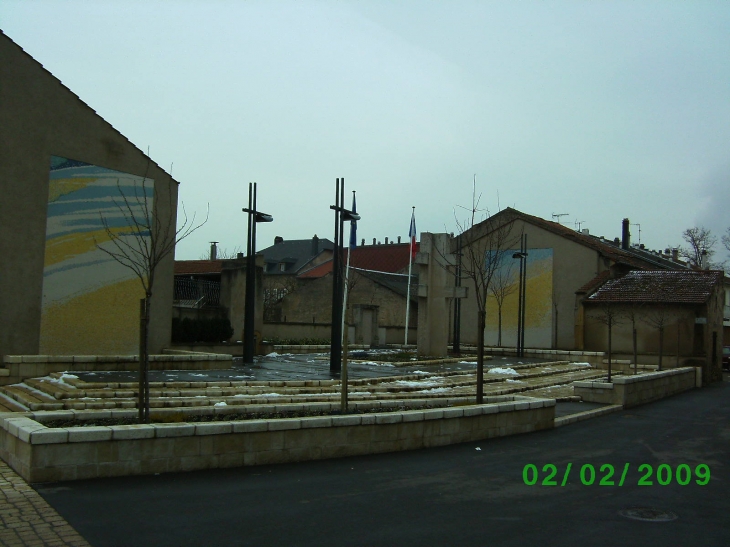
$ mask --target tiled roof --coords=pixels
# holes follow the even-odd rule
[[[522,212],[508,207],[488,220],[508,222],[512,219],[519,219],[546,230],[594,250],[616,263],[624,264],[639,269],[654,269],[661,268],[683,270],[687,269],[685,265],[665,260],[659,260],[650,253],[636,251],[632,249],[624,250],[610,241],[576,231],[566,226],[531,215]]]
[[[602,285],[610,279],[611,272],[608,270],[604,270],[606,271],[601,272],[595,277],[577,290],[576,293],[581,294],[585,294],[591,292]]]
[[[356,247],[352,254],[350,265],[352,267],[377,272],[401,273],[407,271],[410,255],[410,243],[399,244],[373,245]],[[332,271],[333,260],[330,260],[301,274],[298,278],[317,278],[325,276]],[[349,249],[345,249],[343,253],[343,259],[346,263]],[[417,242],[416,252],[420,246]]]
[[[620,278],[608,280],[603,286],[584,301],[590,303],[604,303],[608,302],[625,303],[632,303],[702,304],[707,301],[715,287],[723,282],[723,271],[679,271],[653,270],[651,271],[633,271]]]
[[[221,260],[181,260],[174,262],[174,275],[193,275],[216,274],[221,274],[223,261]]]
[[[334,246],[333,242],[327,239],[307,239],[303,240],[286,240],[256,252],[263,255],[266,264],[278,264],[282,263],[286,264],[286,270],[283,272],[277,269],[266,268],[266,274],[279,274],[284,273],[290,275],[297,272],[309,262],[313,258],[325,250],[331,250]]]

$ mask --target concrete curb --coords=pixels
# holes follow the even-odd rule
[[[622,405],[608,405],[610,406],[586,411],[554,419],[554,427],[559,427],[601,416],[622,410],[623,409]]]

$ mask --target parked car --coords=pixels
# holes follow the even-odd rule
[[[725,346],[724,348],[723,346],[722,365],[723,369],[726,369],[730,371],[730,346]]]

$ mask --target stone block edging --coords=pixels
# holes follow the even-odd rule
[[[625,408],[636,406],[664,398],[700,386],[701,382],[700,372],[694,367],[683,367],[634,375],[618,375],[612,378],[612,382],[579,381],[573,382],[575,394],[581,397],[584,401],[620,405]]]
[[[138,425],[49,428],[40,423],[42,412],[25,415],[0,414],[0,456],[29,482],[41,482],[111,476],[118,476],[300,461],[413,449],[452,444],[552,428],[554,424],[555,400],[516,396],[504,396],[485,404],[441,408],[328,416],[230,421],[166,423]]]

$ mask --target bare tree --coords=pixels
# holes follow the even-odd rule
[[[633,303],[623,310],[623,317],[626,318],[631,325],[632,333],[633,360],[634,366],[634,374],[637,374],[638,362],[637,326],[637,322],[641,321],[641,315],[642,303]]]
[[[682,236],[687,245],[679,247],[679,253],[690,265],[697,268],[703,268],[703,259],[708,261],[709,266],[720,266],[720,264],[714,264],[711,262],[715,252],[714,248],[717,243],[717,238],[707,229],[702,226],[697,226],[684,230]]]
[[[124,230],[120,231],[116,221],[113,227],[110,220],[100,213],[100,218],[109,241],[101,243],[95,241],[97,248],[128,269],[132,270],[141,283],[144,293],[140,306],[139,388],[138,399],[139,419],[140,423],[149,423],[149,341],[150,305],[154,290],[157,270],[164,259],[173,253],[177,243],[191,234],[207,222],[207,217],[199,224],[195,224],[195,214],[189,219],[183,206],[183,221],[179,227],[175,227],[175,205],[173,201],[173,192],[168,191],[167,215],[164,214],[158,199],[154,199],[154,189],[148,180],[146,171],[141,183],[135,182],[131,191],[123,189],[118,179],[117,184],[119,198],[113,198],[113,202],[121,217]]]
[[[723,235],[721,239],[723,245],[728,252],[730,252],[730,227],[728,227],[726,231],[726,234]]]
[[[219,246],[216,250],[216,260],[230,260],[235,259],[239,256],[237,255],[243,251],[240,246],[235,246],[232,251],[227,251],[229,250],[225,248],[221,249]],[[208,252],[202,252],[199,257],[199,260],[210,260],[210,251]]]
[[[281,320],[279,305],[287,295],[293,294],[298,290],[300,283],[295,276],[289,275],[263,275],[263,308],[264,320],[268,322]]]
[[[496,270],[488,287],[488,291],[494,298],[497,307],[498,323],[498,327],[497,346],[502,347],[502,317],[503,303],[508,296],[514,293],[518,286],[516,280],[515,262],[512,258],[511,253],[505,250],[498,251],[499,256],[497,259],[500,263]]]
[[[554,348],[557,349],[558,347],[559,321],[559,306],[560,292],[553,286],[552,298],[552,302],[554,313]]]
[[[490,216],[488,210],[478,208],[481,195],[477,196],[474,182],[471,208],[465,208],[469,213],[467,218],[461,222],[455,213],[457,227],[460,235],[462,247],[461,265],[462,277],[472,281],[474,289],[474,296],[477,306],[477,359],[476,402],[480,405],[483,401],[484,347],[486,320],[486,299],[489,287],[500,265],[504,251],[515,247],[518,237],[513,232],[515,219],[496,216]],[[478,217],[483,215],[485,219],[479,222]],[[457,242],[455,237],[452,242]]]
[[[664,331],[674,317],[674,314],[666,305],[658,304],[647,310],[644,317],[644,321],[649,325],[657,329],[659,334],[658,370],[662,370],[663,351],[664,341]]]
[[[614,303],[608,302],[601,302],[598,307],[595,313],[591,314],[591,317],[603,324],[607,326],[608,340],[607,348],[608,366],[608,382],[611,383],[612,369],[612,333],[613,327],[621,323],[621,315]]]

